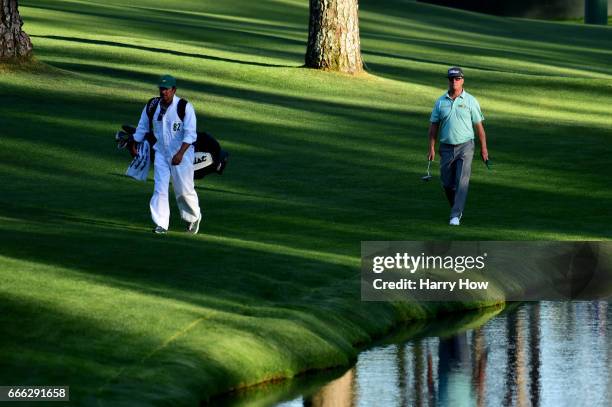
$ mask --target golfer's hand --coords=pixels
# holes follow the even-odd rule
[[[174,155],[172,159],[172,165],[178,165],[182,162],[183,156],[183,154],[179,152]]]
[[[431,149],[428,154],[428,160],[430,161],[434,161],[435,157],[435,149]]]
[[[484,162],[487,162],[489,158],[488,154],[488,150],[485,148],[481,150],[481,156]]]

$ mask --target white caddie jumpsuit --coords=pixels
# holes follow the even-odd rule
[[[179,150],[183,142],[193,144],[197,138],[195,113],[192,105],[188,102],[185,109],[185,116],[182,122],[178,115],[177,106],[180,98],[175,95],[171,104],[164,114],[160,116],[161,101],[158,105],[153,117],[153,129],[157,142],[153,147],[155,151],[154,170],[154,192],[150,202],[150,207],[152,219],[155,224],[167,230],[169,225],[170,212],[169,203],[169,183],[171,178],[177,202],[182,219],[187,222],[194,222],[201,216],[197,194],[195,190],[193,177],[194,169],[194,145],[186,151],[180,164],[175,166],[171,164],[172,158]],[[138,126],[134,136],[135,141],[142,142],[149,129],[149,120],[145,107],[142,112]]]

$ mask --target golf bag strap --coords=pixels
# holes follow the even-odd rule
[[[147,102],[146,109],[147,114],[149,121],[149,134],[153,137],[150,137],[154,140],[150,140],[151,145],[155,144],[156,141],[153,135],[153,122],[155,111],[156,111],[160,101],[160,97],[153,97]],[[177,113],[181,121],[184,121],[186,106],[188,102],[186,99],[181,98],[178,103],[177,108]]]
[[[149,121],[149,133],[153,133],[153,117],[159,103],[160,99],[159,97],[153,97],[147,102],[146,109],[147,114]]]
[[[184,121],[186,106],[188,102],[186,99],[181,98],[178,103],[177,106],[177,113],[181,121]]]
[[[147,115],[149,119],[150,130],[152,130],[152,123],[154,114],[160,101],[160,97],[155,97],[150,99],[147,103]],[[178,103],[177,108],[177,113],[182,122],[184,120],[186,110],[186,106],[188,102],[186,99],[181,98]]]

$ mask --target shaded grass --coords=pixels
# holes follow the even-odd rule
[[[0,320],[6,330],[0,341],[3,365],[0,381],[5,384],[69,383],[77,403],[114,405],[193,404],[218,392],[312,369],[348,364],[360,345],[389,330],[399,320],[419,319],[457,308],[457,304],[380,304],[359,302],[359,242],[366,240],[419,240],[606,239],[610,237],[609,209],[612,202],[612,183],[610,176],[611,31],[604,27],[587,27],[484,16],[405,1],[361,2],[362,41],[369,74],[354,78],[302,69],[308,10],[303,1],[175,1],[170,12],[166,2],[43,1],[21,3],[26,30],[33,38],[37,61],[25,69],[2,66],[2,128],[0,156]],[[134,122],[162,72],[173,72],[179,79],[179,94],[194,102],[200,128],[214,133],[233,156],[224,177],[210,177],[197,185],[206,221],[196,238],[184,237],[174,204],[169,236],[150,236],[147,205],[153,182],[137,183],[121,176],[127,165],[126,153],[116,151],[110,137],[121,123]],[[475,161],[468,207],[462,228],[447,229],[448,209],[437,184],[418,181],[426,166],[426,134],[431,106],[444,89],[447,65],[465,65],[467,87],[483,105],[494,165],[492,173]]]

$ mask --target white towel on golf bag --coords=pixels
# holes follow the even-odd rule
[[[138,143],[137,150],[137,154],[132,161],[129,166],[126,172],[126,175],[143,182],[147,180],[151,161],[150,152],[150,148],[149,143],[146,139],[142,143]]]
[[[126,175],[143,182],[147,180],[151,162],[149,144],[145,139],[142,143],[138,143],[137,154],[130,164],[126,172]],[[213,158],[211,154],[206,152],[196,152],[194,158],[194,171],[205,168],[213,164]]]

